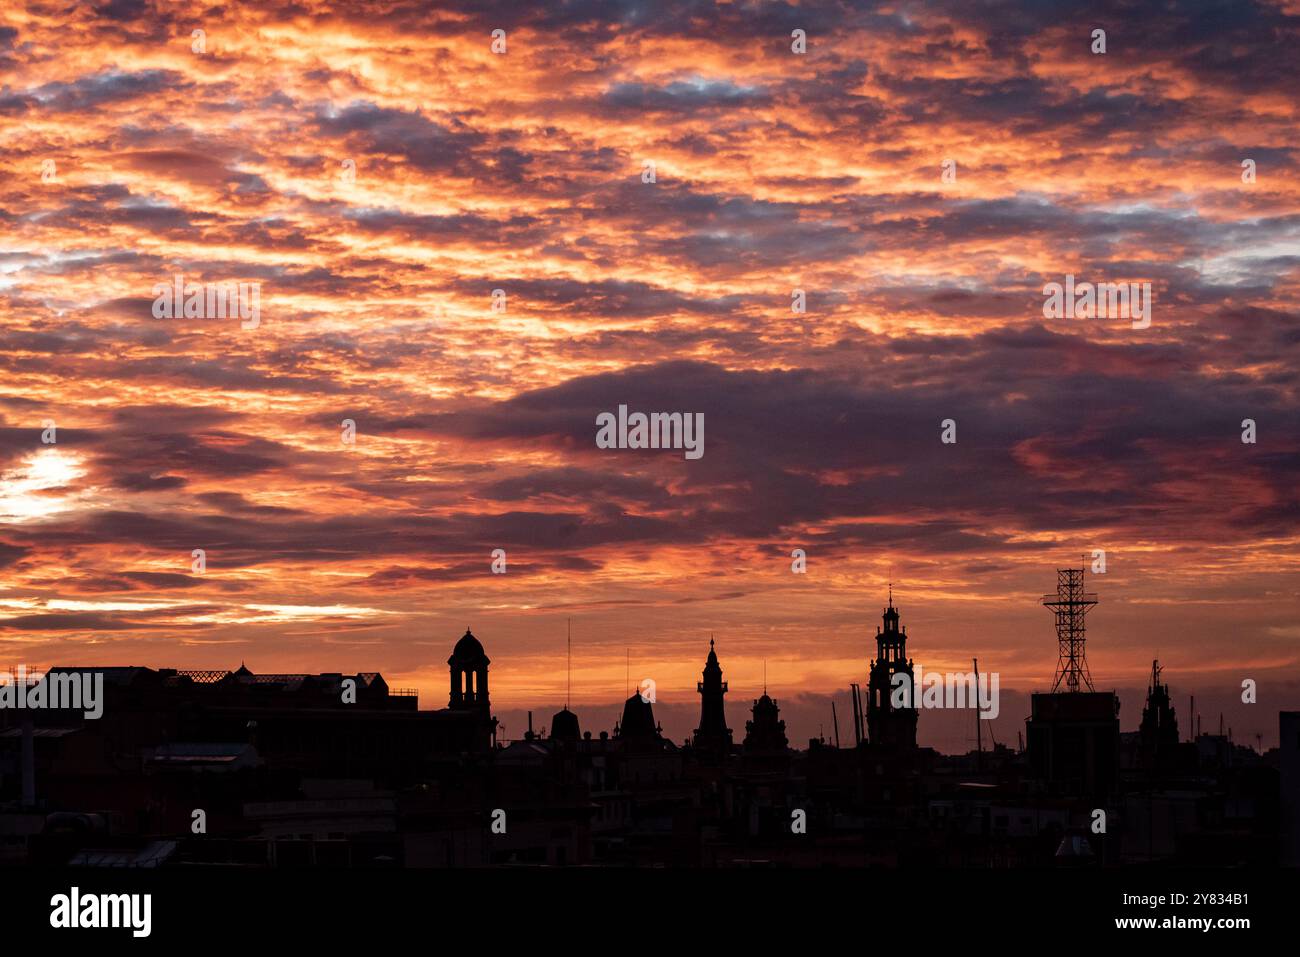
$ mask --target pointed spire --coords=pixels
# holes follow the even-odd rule
[[[699,726],[695,730],[691,743],[698,748],[703,748],[711,754],[720,749],[729,749],[731,744],[731,731],[726,727],[723,699],[728,690],[716,652],[715,635],[711,632],[708,653],[701,680],[697,685],[697,690],[701,697],[701,714]]]

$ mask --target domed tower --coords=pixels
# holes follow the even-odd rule
[[[769,697],[765,689],[763,696],[754,702],[752,713],[754,718],[746,723],[746,736],[743,743],[743,748],[747,753],[782,752],[788,748],[788,741],[785,731],[785,722],[779,718],[779,708],[776,702]]]
[[[724,696],[728,690],[726,682],[722,680],[722,672],[714,647],[714,642],[711,637],[710,648],[702,675],[703,680],[697,683],[697,690],[701,697],[701,709],[700,726],[694,731],[693,742],[696,749],[725,752],[730,750],[732,743],[732,730],[727,727],[724,712]]]
[[[638,692],[629,697],[625,703],[619,729],[620,737],[652,737],[658,732],[651,703]]]
[[[905,749],[916,747],[916,732],[919,711],[917,707],[919,691],[914,685],[913,665],[906,655],[906,629],[899,628],[899,612],[892,604],[892,590],[891,586],[888,605],[883,614],[883,629],[878,628],[876,639],[878,646],[877,656],[870,664],[867,710],[867,718],[869,742],[873,745]],[[894,676],[901,673],[908,677],[905,686],[911,695],[911,707],[895,708],[893,700]]]
[[[615,729],[615,737],[623,742],[624,748],[630,751],[645,750],[658,750],[662,744],[661,730],[655,720],[651,701],[639,692],[634,692],[625,703],[621,720]]]
[[[557,740],[575,742],[580,739],[580,728],[578,716],[571,711],[566,707],[554,715],[551,722],[550,738]]]
[[[478,640],[468,628],[457,644],[448,660],[450,671],[450,693],[449,708],[455,710],[470,710],[479,712],[485,717],[490,715],[488,680],[488,668],[490,661]]]
[[[581,738],[579,721],[576,714],[570,710],[570,701],[572,682],[572,644],[571,623],[570,619],[566,641],[567,667],[566,695],[564,708],[553,716],[551,724],[551,738],[558,741],[569,743],[575,743]]]

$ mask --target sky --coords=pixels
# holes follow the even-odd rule
[[[998,671],[1004,702],[994,735],[1010,744],[1058,663],[1052,615],[1039,604],[1062,566],[1089,566],[1088,659],[1095,687],[1121,691],[1123,729],[1136,727],[1153,658],[1165,667],[1185,737],[1190,694],[1210,731],[1223,711],[1238,740],[1276,744],[1278,708],[1300,708],[1300,359],[1299,2],[1042,3],[409,3],[205,5],[114,0],[110,4],[16,3],[0,17],[0,663],[380,672],[432,708],[446,705],[448,653],[468,626],[487,647],[493,705],[509,738],[571,701],[587,731],[610,730],[634,684],[653,678],[664,732],[679,741],[696,725],[698,676],[715,637],[737,739],[766,678],[796,744],[832,731],[831,700],[849,737],[849,682],[864,683],[890,581],[914,660],[930,671]],[[704,416],[703,451],[598,447],[597,416],[619,409]],[[1150,316],[1047,317],[1045,286],[1081,282],[1150,284]],[[158,299],[180,276],[182,284],[246,283],[248,315],[159,316]],[[923,713],[920,741],[953,752],[973,746],[973,716]]]

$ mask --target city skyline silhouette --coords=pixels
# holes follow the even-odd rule
[[[730,917],[727,942],[792,919],[854,931],[866,901],[874,946],[923,946],[930,927],[989,940],[1167,929],[1222,933],[1277,923],[1300,878],[1300,110],[1294,88],[1300,0],[1108,2],[1086,8],[1012,0],[546,2],[94,0],[0,8],[0,883],[17,927],[65,939],[170,938],[340,944],[347,929],[396,940],[473,927],[498,946],[535,946],[539,916],[581,914],[579,944],[628,936],[629,917],[690,900]]]

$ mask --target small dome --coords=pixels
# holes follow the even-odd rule
[[[483,646],[467,627],[466,632],[459,640],[454,647],[449,663],[456,661],[475,661],[486,660],[486,655]]]
[[[556,739],[577,740],[580,736],[579,720],[576,714],[565,708],[554,715],[551,722],[551,737]]]
[[[652,704],[639,693],[634,693],[625,702],[622,719],[619,729],[619,736],[625,739],[657,739],[659,735],[653,713]]]

